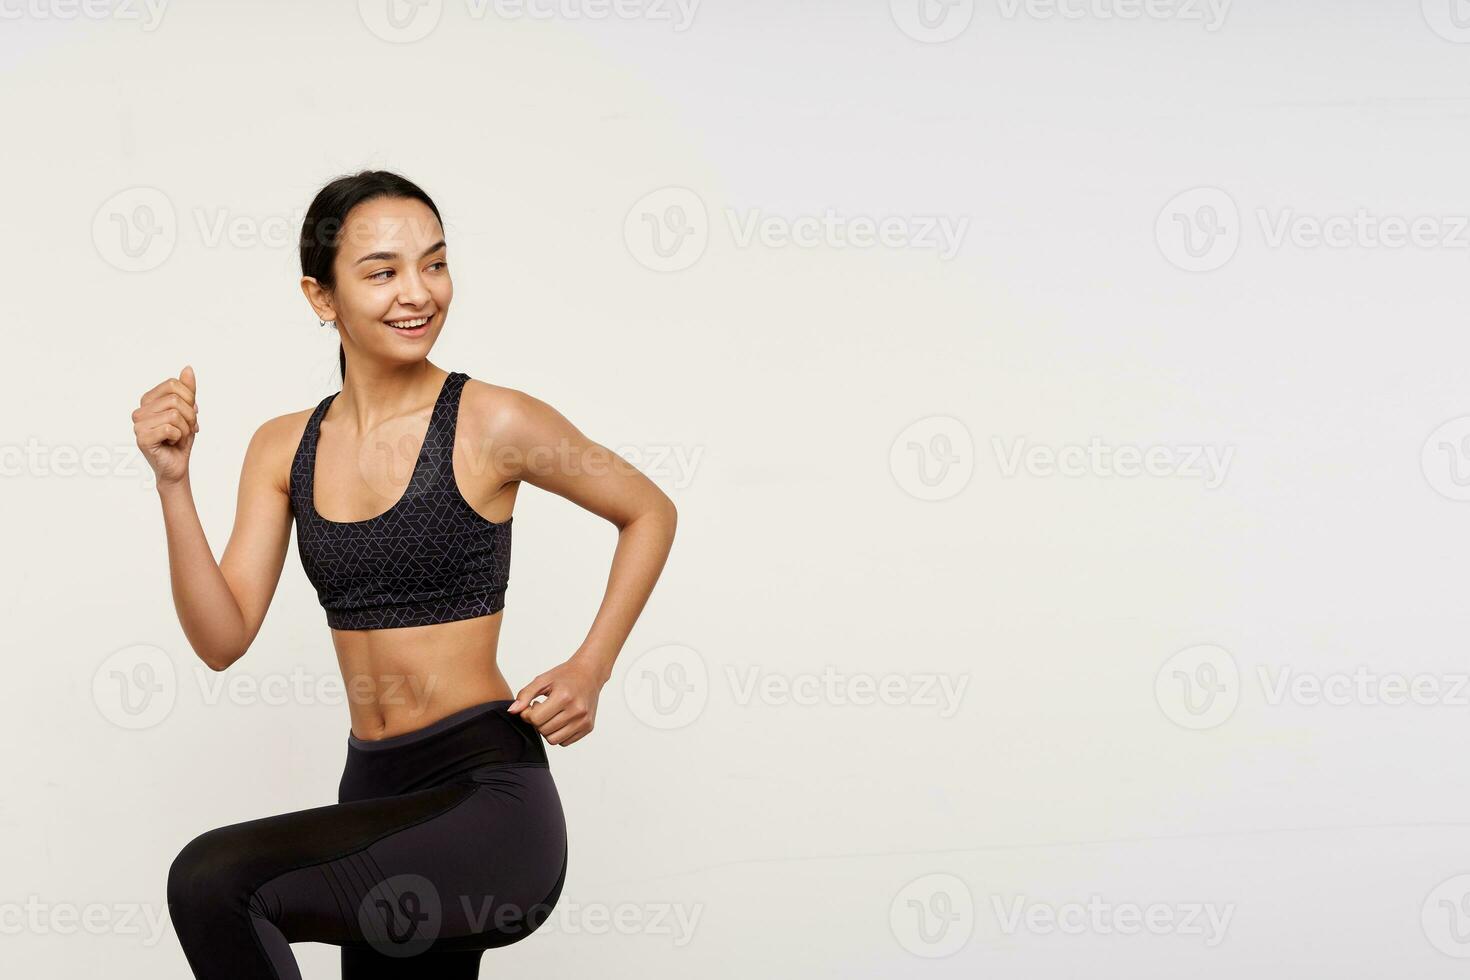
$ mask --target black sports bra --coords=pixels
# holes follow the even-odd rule
[[[453,371],[444,379],[408,488],[398,502],[381,514],[361,521],[337,522],[321,517],[314,505],[315,460],[320,421],[337,392],[322,399],[307,422],[290,471],[290,503],[296,521],[298,548],[305,573],[315,588],[331,629],[366,630],[425,625],[493,614],[502,610],[509,577],[512,519],[493,523],[476,512],[460,493],[453,472],[453,452],[461,390],[469,376]]]

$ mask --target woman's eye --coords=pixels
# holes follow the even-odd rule
[[[380,276],[389,275],[393,271],[385,269],[375,273],[369,276],[369,279],[376,279]]]
[[[431,264],[431,269],[435,266],[444,266],[448,264],[444,261],[440,260]]]

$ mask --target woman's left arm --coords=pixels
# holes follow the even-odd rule
[[[590,440],[553,407],[527,394],[510,388],[511,411],[497,412],[494,436],[498,468],[508,474],[507,480],[520,480],[563,497],[616,525],[619,533],[604,597],[584,641],[567,661],[538,675],[520,690],[509,710],[532,723],[549,743],[566,746],[592,731],[600,690],[610,678],[614,662],[647,601],[670,553],[677,522],[676,506],[661,489],[620,455]],[[546,700],[530,703],[543,693]]]

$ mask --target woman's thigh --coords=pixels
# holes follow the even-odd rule
[[[342,945],[344,966],[366,977],[395,975],[392,961],[416,961],[419,976],[429,956],[449,969],[468,969],[469,953],[514,942],[537,929],[559,897],[567,857],[565,823],[548,767],[502,764],[473,771],[452,783],[408,794],[353,801],[277,815],[218,828],[196,837],[178,854],[169,877],[170,911],[186,949],[210,946],[214,955],[268,958],[284,978],[295,968],[279,966],[289,957],[288,943],[311,941]]]

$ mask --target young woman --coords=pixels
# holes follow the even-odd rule
[[[676,508],[652,482],[612,452],[592,442],[555,410],[528,394],[446,371],[426,360],[446,321],[453,291],[439,211],[423,190],[400,176],[374,170],[335,180],[318,193],[305,218],[301,242],[302,288],[321,321],[333,321],[341,339],[342,389],[308,410],[273,418],[259,427],[245,452],[234,529],[217,564],[192,502],[187,461],[201,425],[192,367],[148,390],[132,415],[138,443],[155,472],[166,526],[173,596],[183,630],[200,659],[220,672],[244,656],[261,626],[282,571],[293,518],[301,560],[325,613],[349,698],[350,725],[338,803],[220,827],[193,838],[173,860],[166,885],[170,915],[194,975],[202,980],[299,980],[291,942],[339,944],[343,978],[476,978],[482,951],[524,939],[544,921],[561,894],[568,854],[565,821],[543,743],[570,746],[592,731],[600,689],[664,565],[675,532]],[[584,642],[572,656],[513,691],[496,662],[509,569],[513,502],[523,481],[560,495],[615,524],[620,529],[606,592]]]

